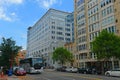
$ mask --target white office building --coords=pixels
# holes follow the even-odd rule
[[[26,57],[44,57],[46,61],[46,66],[53,66],[54,62],[53,62],[51,57],[52,57],[51,55],[52,53],[57,47],[64,46],[64,44],[68,42],[72,42],[73,41],[73,37],[74,33],[73,26],[73,13],[70,13],[57,10],[53,9],[49,9],[33,26],[28,28],[27,37],[27,53]]]

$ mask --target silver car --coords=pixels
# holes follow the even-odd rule
[[[105,72],[105,75],[108,76],[120,76],[120,69],[113,69],[115,70],[110,70]]]
[[[67,67],[66,70],[66,72],[78,72],[78,68],[74,67]]]

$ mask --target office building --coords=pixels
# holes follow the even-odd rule
[[[116,35],[120,35],[120,22],[119,24],[120,18],[120,14],[119,16],[120,10],[120,0],[74,0],[74,10],[75,8],[74,16],[75,22],[74,20],[75,28],[75,41],[77,48],[77,52],[76,56],[77,66],[80,67],[94,67],[98,69],[100,69],[101,63],[100,61],[99,63],[96,57],[96,54],[91,52],[91,44],[90,44],[96,36],[98,36],[100,32],[104,29],[108,30],[107,31],[115,33]],[[113,62],[112,60],[108,62],[110,64],[107,64],[107,61],[105,66],[109,66],[111,68],[116,68],[120,67],[120,62],[118,60],[114,60],[114,63],[111,62]]]
[[[74,28],[73,27],[74,23],[73,25],[73,13],[66,12],[53,9],[49,9],[33,26],[28,28],[27,37],[27,57],[42,57],[44,58],[46,62],[45,63],[46,66],[53,66],[54,62],[52,60],[52,53],[57,47],[64,46],[65,43],[68,43],[73,41],[74,32],[73,31]]]

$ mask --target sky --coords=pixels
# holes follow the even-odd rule
[[[73,12],[73,7],[74,3],[72,2],[75,0],[0,0],[0,44],[2,40],[2,37],[9,38],[11,38],[15,41],[18,46],[22,46],[24,50],[25,48],[26,50],[27,42],[27,29],[29,26],[33,26],[47,11],[48,10],[50,9],[48,8],[53,8],[55,9],[64,11],[69,12]]]

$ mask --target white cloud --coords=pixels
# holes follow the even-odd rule
[[[13,12],[12,11],[11,16],[16,16],[16,14],[17,13]]]
[[[6,13],[5,13],[3,8],[1,6],[0,8],[0,19],[7,21],[11,21],[11,18],[6,15]]]
[[[24,1],[22,0],[5,0],[6,2],[16,4],[20,4]]]
[[[35,0],[39,3],[40,7],[41,7],[45,9],[48,9],[52,6],[56,4],[61,4],[62,2],[62,0]]]
[[[7,11],[9,7],[10,6],[16,4],[16,5],[24,3],[23,2],[23,0],[0,0],[0,18],[1,20],[10,21],[15,21],[13,20],[17,17],[16,16],[15,12],[10,13],[10,12]],[[15,17],[15,18],[14,19],[14,17]]]
[[[23,0],[0,0],[0,5],[7,5],[5,4],[9,5],[14,4],[19,4],[23,3]]]

